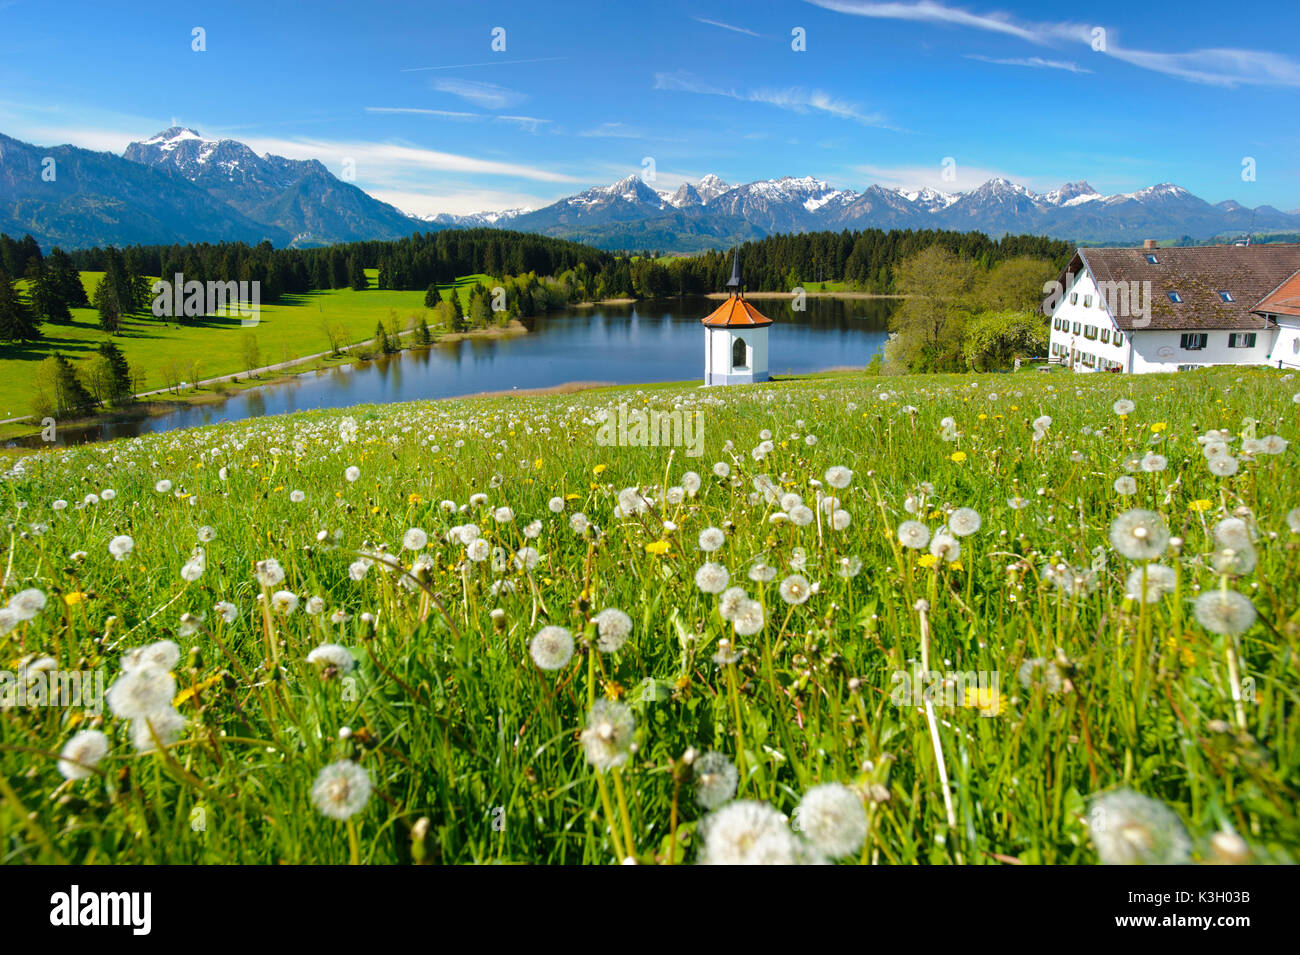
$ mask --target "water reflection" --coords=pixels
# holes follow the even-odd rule
[[[106,439],[300,410],[467,395],[487,391],[549,387],[573,381],[628,383],[701,379],[703,361],[703,332],[699,323],[719,303],[702,297],[580,308],[532,319],[530,334],[500,339],[473,338],[415,349],[352,366],[302,374],[282,384],[249,390],[215,404],[188,407],[140,420],[100,423],[81,430],[60,429],[60,444]],[[770,369],[773,374],[795,374],[847,366],[863,366],[883,347],[892,301],[808,298],[806,311],[795,313],[789,300],[755,299],[755,304],[775,321],[770,334]]]

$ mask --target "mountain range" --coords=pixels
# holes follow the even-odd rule
[[[333,175],[321,162],[262,155],[234,139],[207,139],[191,128],[173,127],[129,145],[122,156],[70,146],[37,147],[0,134],[0,231],[17,237],[29,232],[45,247],[236,240],[298,246],[395,237],[443,228],[498,227],[573,239],[608,249],[656,249],[685,252],[722,247],[776,233],[874,228],[979,230],[993,235],[1029,233],[1094,244],[1135,244],[1144,239],[1203,239],[1245,233],[1300,232],[1300,210],[1285,213],[1267,205],[1252,209],[1231,200],[1212,205],[1175,184],[1163,183],[1134,192],[1103,195],[1081,180],[1041,194],[1000,177],[968,191],[908,190],[872,185],[861,191],[833,187],[821,179],[785,177],[732,186],[713,174],[671,190],[659,190],[636,175],[580,192],[539,209],[516,209],[467,215],[410,216]]]

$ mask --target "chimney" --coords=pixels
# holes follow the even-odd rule
[[[1157,248],[1157,240],[1153,239],[1146,239],[1143,243],[1143,248],[1148,250]]]

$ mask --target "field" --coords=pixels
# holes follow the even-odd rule
[[[1300,380],[1254,367],[1138,377],[1035,374],[882,378],[841,375],[705,391],[685,385],[409,404],[301,414],[29,455],[4,476],[8,539],[0,648],[10,706],[0,721],[0,846],[7,863],[572,863],[823,862],[971,864],[1294,861],[1299,847],[1300,469],[1296,457]],[[704,449],[610,445],[600,419],[638,410],[698,414]],[[67,705],[50,670],[104,680],[108,705]]]
[[[373,289],[379,270],[367,269],[372,288],[361,291],[342,289],[286,297],[281,302],[261,305],[260,323],[251,329],[242,327],[238,315],[220,316],[180,323],[147,315],[125,316],[121,333],[113,338],[130,362],[138,364],[144,375],[143,392],[167,387],[161,370],[168,362],[179,359],[188,377],[191,357],[196,361],[200,379],[245,372],[242,336],[251,330],[256,336],[264,366],[329,351],[330,345],[322,323],[344,327],[349,344],[372,339],[378,320],[390,325],[395,314],[398,327],[406,330],[413,316],[426,315],[423,292]],[[93,354],[99,343],[108,337],[99,326],[98,313],[92,308],[76,308],[72,324],[45,324],[41,341],[25,344],[0,343],[0,420],[31,414],[31,375],[36,362],[57,351],[74,360]],[[466,310],[469,292],[477,280],[489,286],[496,281],[485,275],[468,275],[440,288],[444,298],[454,286]],[[82,272],[82,282],[91,298],[103,273]]]

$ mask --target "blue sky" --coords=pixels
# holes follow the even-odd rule
[[[813,2],[496,3],[274,2],[211,4],[0,0],[0,132],[42,144],[64,143],[116,151],[175,122],[293,158],[318,158],[337,173],[352,159],[358,185],[408,212],[425,213],[533,206],[641,171],[652,157],[656,188],[670,188],[712,172],[733,183],[786,175],[813,175],[856,190],[872,183],[964,190],[998,174],[1042,191],[1081,178],[1107,194],[1172,180],[1206,199],[1300,208],[1300,57],[1294,51],[1300,12],[1297,0],[1139,4],[1099,0],[1082,5],[1007,2],[820,0]],[[194,27],[205,30],[206,51],[191,50]],[[806,50],[792,50],[793,29],[804,29]],[[1242,180],[1244,158],[1254,159],[1255,181]],[[493,29],[504,28],[505,50],[493,50]],[[945,157],[954,162],[956,181],[943,179]]]

